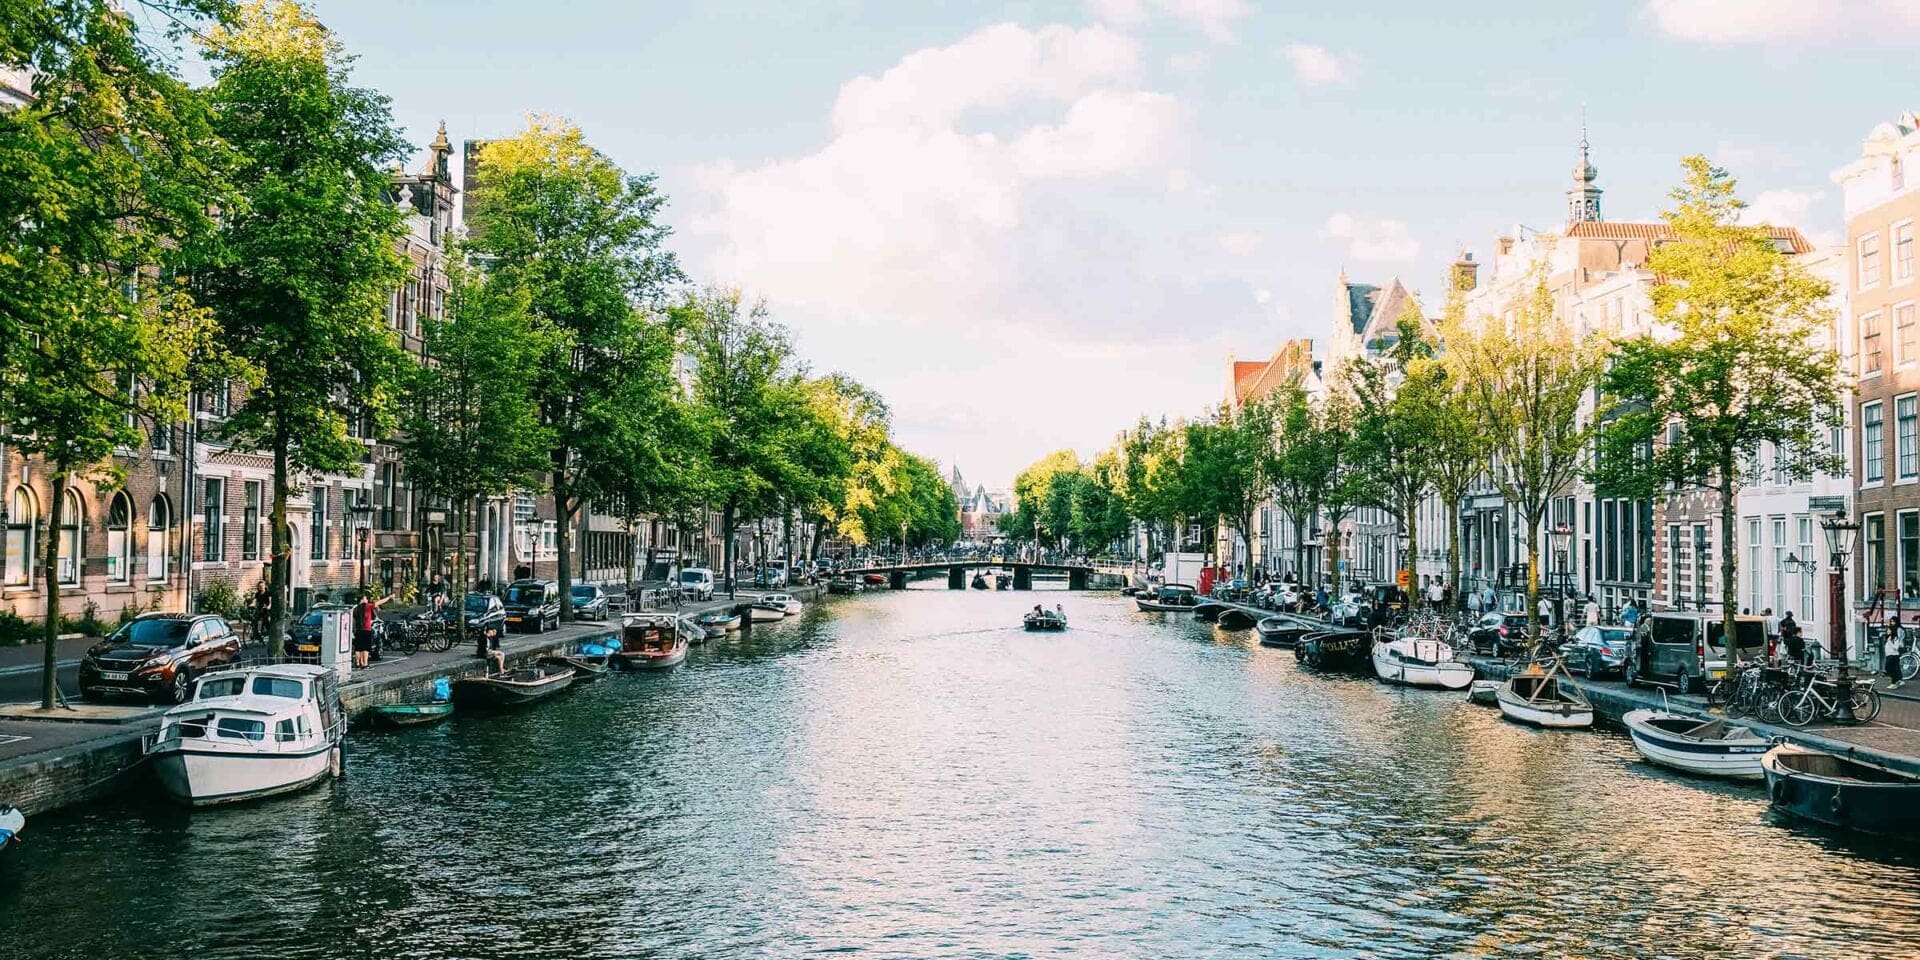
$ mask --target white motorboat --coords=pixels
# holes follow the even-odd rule
[[[1622,717],[1636,748],[1649,762],[1686,772],[1708,776],[1755,780],[1765,778],[1761,760],[1774,743],[1744,726],[1718,719],[1708,720],[1652,709],[1635,709]]]
[[[1435,687],[1458,690],[1467,688],[1474,681],[1474,668],[1469,664],[1455,660],[1451,646],[1440,640],[1400,637],[1373,644],[1371,655],[1376,676],[1385,681],[1419,687]]]
[[[1592,726],[1594,717],[1591,703],[1556,666],[1545,672],[1535,665],[1508,678],[1497,693],[1498,707],[1507,718],[1522,723],[1547,728],[1586,728]]]
[[[343,761],[341,742],[345,725],[332,670],[310,664],[275,664],[216,671],[198,679],[193,698],[165,712],[160,730],[147,741],[145,751],[163,787],[173,798],[194,807],[251,800],[294,791],[340,774]]]
[[[802,602],[787,593],[773,593],[762,596],[757,603],[763,605],[780,608],[785,614],[790,616],[800,614],[804,608]]]
[[[756,623],[777,621],[784,620],[788,615],[783,606],[770,604],[762,602],[755,602],[747,608],[747,615],[749,620]]]
[[[16,842],[19,835],[25,828],[25,818],[23,813],[16,808],[4,802],[0,802],[0,853],[4,851]]]
[[[1475,680],[1470,684],[1468,698],[1471,703],[1486,706],[1498,706],[1498,692],[1505,685],[1502,681],[1486,679]]]

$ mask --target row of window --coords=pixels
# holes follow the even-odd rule
[[[1894,514],[1895,537],[1892,573],[1897,576],[1899,595],[1904,600],[1920,599],[1920,510],[1901,510]],[[1887,519],[1885,513],[1870,513],[1863,516],[1861,536],[1865,583],[1862,588],[1862,598],[1871,599],[1890,587]]]
[[[1797,562],[1812,560],[1814,548],[1814,520],[1808,515],[1747,519],[1747,556],[1745,564],[1747,583],[1746,609],[1753,612],[1771,609],[1777,614],[1793,610],[1801,620],[1811,619],[1814,608],[1814,573],[1812,568]],[[1771,540],[1763,541],[1763,532],[1771,532]],[[1789,557],[1797,563],[1789,569]]]
[[[1920,359],[1920,328],[1916,321],[1916,303],[1910,302],[1893,306],[1893,363],[1903,365]],[[1860,316],[1861,344],[1861,376],[1874,376],[1884,371],[1886,362],[1885,324],[1883,312],[1876,311]]]
[[[9,496],[4,552],[4,585],[11,587],[31,587],[39,558],[40,506],[32,490],[21,484]],[[136,550],[133,501],[125,491],[117,493],[109,503],[106,532],[106,567],[108,582],[127,583],[133,579]],[[54,531],[58,550],[57,575],[61,585],[78,585],[85,560],[84,500],[70,488],[64,494],[59,527]],[[163,581],[168,577],[173,512],[167,497],[158,494],[147,503],[145,544],[146,578],[150,581]]]
[[[1883,281],[1882,245],[1883,235],[1879,230],[1859,236],[1856,240],[1857,289],[1866,290],[1877,286]],[[1893,225],[1889,230],[1893,254],[1891,282],[1897,284],[1911,280],[1915,274],[1914,224],[1911,220]]]
[[[1920,479],[1920,399],[1914,394],[1906,394],[1894,398],[1895,435],[1894,440],[1894,474],[1897,481]],[[1885,482],[1888,470],[1885,430],[1885,401],[1877,400],[1861,404],[1862,457],[1860,481],[1864,486]]]

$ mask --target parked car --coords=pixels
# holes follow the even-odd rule
[[[678,576],[678,583],[682,590],[689,598],[699,601],[712,600],[716,586],[716,579],[712,570],[704,567],[689,567],[681,570]]]
[[[1523,612],[1491,612],[1483,615],[1468,632],[1468,639],[1475,653],[1497,656],[1511,655],[1525,650],[1528,644],[1528,616]]]
[[[1569,669],[1596,678],[1615,675],[1624,676],[1631,647],[1632,629],[1623,625],[1588,625],[1579,629],[1571,640],[1561,647],[1561,656]]]
[[[524,579],[510,583],[502,599],[505,611],[505,622],[509,628],[518,628],[524,632],[539,633],[558,626],[560,621],[560,595],[557,583],[548,580]]]
[[[786,586],[787,582],[785,571],[775,567],[766,567],[755,572],[750,582],[751,586],[763,588],[774,588]]]
[[[211,668],[235,662],[241,645],[224,618],[210,614],[149,613],[140,615],[88,650],[79,666],[79,681],[82,697],[90,700],[112,695],[136,695],[173,703],[182,703],[191,697],[195,677]]]
[[[1631,654],[1625,672],[1629,684],[1671,685],[1682,695],[1702,691],[1708,683],[1724,675],[1728,664],[1722,616],[1715,612],[1675,612],[1650,613],[1636,626]],[[1754,660],[1763,658],[1767,651],[1766,621],[1761,616],[1735,617],[1735,636],[1739,659]]]
[[[606,621],[609,616],[609,598],[600,587],[589,584],[574,584],[571,590],[571,599],[575,619]]]
[[[465,614],[468,631],[505,633],[507,615],[502,600],[493,594],[478,592],[469,592],[465,598]],[[441,613],[451,629],[458,624],[459,610],[450,603]]]

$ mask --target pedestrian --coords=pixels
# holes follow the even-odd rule
[[[262,579],[258,581],[251,600],[252,608],[251,627],[256,641],[265,637],[270,630],[271,603],[271,591],[267,579],[264,574]]]
[[[353,633],[352,648],[354,669],[365,669],[369,667],[373,647],[375,620],[380,601],[373,598],[369,592],[360,595],[358,601],[352,609]]]
[[[1630,627],[1637,625],[1640,618],[1640,611],[1635,602],[1630,597],[1621,612],[1621,621]]]
[[[1899,614],[1897,612],[1888,625],[1883,642],[1884,669],[1888,676],[1890,689],[1900,687],[1903,682],[1900,675],[1900,661],[1904,646],[1904,632]]]
[[[1601,623],[1601,609],[1596,597],[1590,593],[1587,597],[1584,610],[1585,624],[1596,626]]]
[[[1538,619],[1543,623],[1550,623],[1553,606],[1551,601],[1547,598],[1543,596],[1539,600],[1537,604],[1537,611]]]
[[[441,574],[436,572],[433,576],[428,588],[429,595],[435,597],[444,597],[447,592],[447,587]]]
[[[1445,606],[1445,593],[1441,581],[1436,577],[1431,583],[1428,590],[1428,597],[1434,613],[1439,614],[1444,612]]]
[[[1778,636],[1778,621],[1774,616],[1771,607],[1767,607],[1762,610],[1761,615],[1765,620],[1765,632],[1767,637],[1773,638]]]
[[[1478,617],[1481,612],[1481,597],[1479,591],[1470,591],[1467,602],[1469,614],[1477,620]]]
[[[1787,611],[1779,623],[1779,633],[1788,661],[1799,664],[1805,663],[1806,646],[1801,629],[1795,620],[1791,611]]]
[[[1482,587],[1481,596],[1481,607],[1484,612],[1496,612],[1498,608],[1498,601],[1496,593],[1491,585]]]

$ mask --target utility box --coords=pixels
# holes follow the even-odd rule
[[[344,683],[348,679],[352,666],[352,634],[349,609],[335,608],[323,608],[319,612],[320,665],[334,670],[337,683]]]

